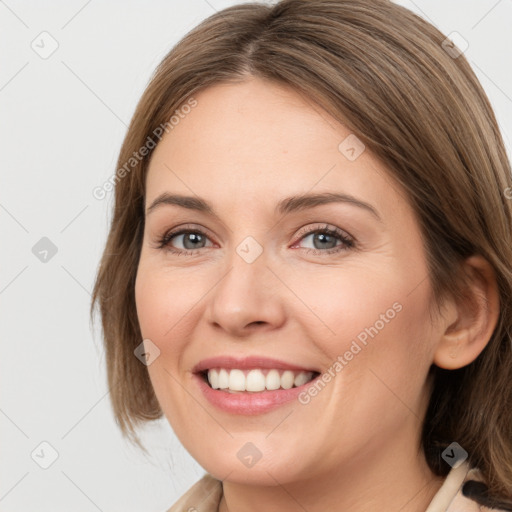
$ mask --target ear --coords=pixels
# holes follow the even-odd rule
[[[456,369],[464,367],[475,360],[488,343],[496,326],[499,316],[499,296],[495,272],[487,260],[480,255],[469,257],[464,263],[465,269],[470,277],[470,283],[467,290],[467,297],[464,301],[452,299],[445,305],[448,314],[445,318],[447,324],[435,351],[433,363],[444,369]]]

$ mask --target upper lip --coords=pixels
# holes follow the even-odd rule
[[[302,371],[308,371],[317,372],[317,370],[305,367],[298,364],[289,363],[281,360],[256,355],[239,358],[227,355],[214,357],[202,360],[192,369],[193,373],[199,373],[214,368],[237,369],[254,369],[258,368],[267,369],[276,369]]]

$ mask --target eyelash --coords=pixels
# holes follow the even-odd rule
[[[316,227],[303,230],[300,234],[299,242],[308,235],[315,233],[320,233],[335,236],[343,243],[333,248],[324,250],[305,248],[307,254],[322,255],[337,253],[355,247],[355,243],[353,239],[345,234],[346,233],[338,228],[333,229],[326,225],[322,228]],[[177,236],[190,233],[202,235],[208,238],[208,235],[203,231],[199,229],[193,229],[185,227],[175,231],[170,231],[157,240],[157,248],[168,251],[176,255],[191,256],[195,256],[198,250],[187,250],[177,249],[169,245],[172,239]]]

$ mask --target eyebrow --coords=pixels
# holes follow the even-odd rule
[[[327,192],[323,193],[308,194],[293,196],[280,200],[275,207],[275,213],[281,215],[323,205],[334,203],[343,203],[350,204],[365,210],[382,222],[382,219],[377,210],[370,204],[348,194]],[[185,208],[198,211],[219,218],[210,203],[199,197],[171,194],[165,192],[158,196],[146,210],[146,216],[158,207],[164,205],[176,205]]]

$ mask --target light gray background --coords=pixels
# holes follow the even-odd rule
[[[0,0],[0,111],[1,169],[0,208],[2,240],[0,284],[1,332],[2,336],[0,426],[1,432],[0,511],[122,511],[164,511],[204,473],[201,467],[187,454],[164,419],[149,426],[141,435],[151,453],[148,458],[122,439],[113,418],[107,393],[103,348],[98,328],[91,332],[88,315],[93,280],[106,237],[112,194],[102,201],[94,199],[91,191],[113,174],[120,146],[136,104],[155,66],[184,34],[216,10],[241,2],[218,0],[116,1],[82,0],[45,2]],[[459,32],[468,42],[467,56],[491,99],[510,154],[512,127],[512,30],[512,2],[508,0],[399,0],[403,4],[435,24],[443,33]],[[39,261],[31,250],[42,237],[50,238],[58,252],[46,262]],[[51,40],[38,37],[45,30],[58,42],[58,49],[45,60],[31,48],[32,41],[48,50]],[[58,459],[47,469],[42,469],[30,456],[41,462],[51,456],[50,449],[38,446],[45,440],[58,452]]]

